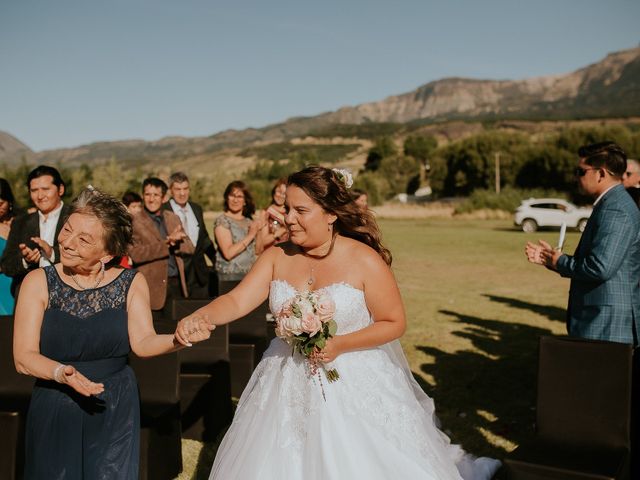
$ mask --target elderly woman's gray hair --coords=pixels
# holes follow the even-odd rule
[[[118,257],[126,256],[128,247],[132,243],[133,229],[131,216],[123,203],[114,197],[92,187],[83,190],[72,204],[71,214],[76,213],[95,216],[101,223],[104,229],[104,239],[105,249],[109,254]]]

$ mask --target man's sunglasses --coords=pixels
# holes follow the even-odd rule
[[[578,167],[574,169],[574,175],[577,177],[581,177],[585,176],[588,171],[593,170],[600,170],[597,168],[587,168],[585,169]]]

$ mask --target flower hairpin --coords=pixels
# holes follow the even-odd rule
[[[339,180],[344,184],[347,189],[351,188],[353,184],[353,177],[350,171],[346,169],[343,169],[333,168],[332,171],[335,172],[338,177]]]

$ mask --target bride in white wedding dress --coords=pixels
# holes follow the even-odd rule
[[[248,275],[234,290],[180,321],[175,337],[184,344],[208,338],[211,329],[239,318],[251,311],[268,297],[271,310],[275,315],[285,302],[304,290],[321,290],[334,300],[337,333],[319,354],[320,359],[339,371],[340,379],[330,383],[323,374],[311,374],[308,361],[280,338],[273,339],[240,399],[234,419],[217,452],[210,478],[218,480],[336,480],[490,479],[501,463],[496,460],[470,457],[435,426],[434,404],[414,380],[398,341],[405,329],[405,314],[399,291],[390,268],[391,255],[381,244],[379,231],[371,212],[363,213],[352,200],[346,186],[347,174],[320,167],[310,167],[288,177],[286,223],[290,233],[290,241],[271,248],[262,254]]]

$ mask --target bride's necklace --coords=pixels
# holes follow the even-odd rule
[[[309,277],[307,281],[307,284],[310,286],[314,284],[315,282],[314,272],[315,268],[309,264],[310,272]],[[307,258],[307,263],[309,263],[309,261]]]
[[[104,278],[105,274],[105,267],[104,263],[100,262],[101,264],[100,272],[98,274],[97,280],[94,285],[89,287],[85,286],[82,285],[76,278],[75,274],[70,274],[70,276],[73,281],[80,290],[92,289],[96,289],[100,284]]]
[[[328,257],[331,253],[333,249],[335,241],[336,236],[334,235],[331,240],[331,242],[328,250],[325,254],[319,255],[311,255],[303,251],[302,253],[306,260],[309,268],[309,276],[306,282],[308,286],[312,286],[315,282],[316,279],[314,273],[316,268],[311,262],[312,259],[316,261],[320,261]]]

